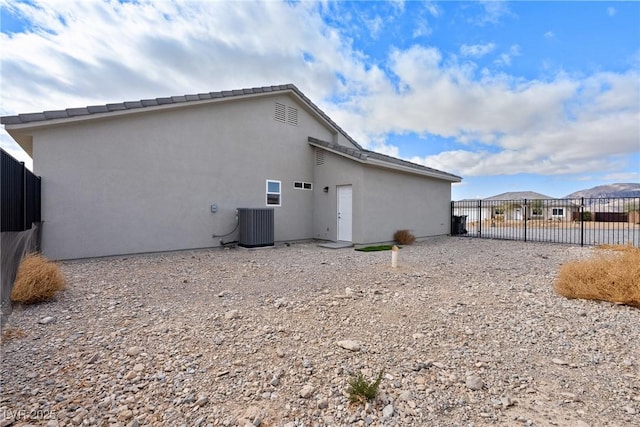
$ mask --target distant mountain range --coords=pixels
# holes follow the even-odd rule
[[[587,198],[609,198],[632,197],[640,197],[640,183],[615,183],[617,184],[601,185],[588,189],[577,191],[566,196],[567,199],[584,197]]]

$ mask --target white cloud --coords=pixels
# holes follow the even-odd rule
[[[607,15],[611,17],[616,15],[617,11],[616,8],[612,7],[608,7],[607,10]]]
[[[608,174],[603,176],[602,179],[606,181],[617,182],[640,182],[640,170],[635,172],[626,172],[614,173]]]
[[[390,4],[394,7],[392,8],[395,9],[396,13],[403,13],[405,9],[405,1],[403,0],[390,0]]]
[[[414,46],[409,50],[392,52],[390,64],[405,90],[399,94],[389,89],[369,95],[356,103],[365,107],[341,115],[345,122],[379,136],[389,132],[427,134],[456,139],[460,142],[485,144],[486,149],[458,149],[423,158],[409,159],[418,163],[468,176],[525,173],[536,173],[548,175],[618,170],[625,166],[620,156],[638,151],[640,88],[638,72],[616,73],[600,73],[581,79],[562,74],[549,81],[526,81],[503,75],[489,75],[478,80],[474,76],[474,69],[444,59],[438,49]],[[515,46],[510,52],[518,52]]]
[[[435,3],[431,2],[426,2],[425,6],[427,10],[433,17],[437,18],[441,16],[443,12],[441,8]]]
[[[555,37],[555,35],[553,31],[550,30],[544,33],[544,37],[548,39],[551,39]]]
[[[508,16],[512,14],[506,1],[498,0],[479,1],[483,9],[483,13],[471,21],[477,25],[496,24],[499,23],[503,16]]]
[[[493,51],[496,47],[494,43],[488,43],[484,44],[469,45],[465,44],[461,45],[460,50],[460,54],[464,57],[477,57],[475,58],[481,57]]]
[[[500,54],[498,58],[493,63],[499,66],[507,67],[511,65],[512,58],[515,56],[521,56],[521,51],[519,45],[512,45],[510,48],[508,53],[504,53]]]
[[[505,53],[502,53],[495,61],[494,59],[494,64],[501,66],[507,67],[511,65],[511,56]]]
[[[432,30],[427,20],[425,19],[421,19],[419,20],[418,20],[414,28],[412,35],[413,38],[426,37],[430,36],[432,32]]]
[[[363,80],[363,67],[360,59],[334,29],[325,25],[313,7],[304,2],[294,5],[272,2],[201,2],[179,3],[175,2],[109,3],[87,1],[75,3],[58,2],[39,8],[21,4],[38,28],[32,33],[9,36],[2,33],[0,41],[13,55],[3,55],[2,60],[4,114],[31,110],[35,98],[39,109],[46,109],[206,91],[227,88],[294,82],[315,98],[322,98],[334,90],[340,90],[334,76],[337,68],[351,80]],[[316,60],[311,67],[302,59],[303,52],[310,52]],[[251,31],[239,31],[250,22],[270,23],[266,25],[251,25]],[[58,16],[63,16],[67,26],[60,24]]]
[[[638,152],[640,89],[640,74],[633,66],[627,73],[598,73],[578,77],[559,73],[544,80],[529,80],[478,68],[473,59],[497,50],[493,43],[460,47],[464,62],[425,44],[390,50],[384,66],[370,62],[339,29],[325,23],[320,12],[334,4],[263,2],[89,2],[49,2],[42,9],[26,3],[10,3],[30,17],[36,27],[32,32],[10,35],[0,34],[0,43],[9,55],[1,55],[1,115],[149,98],[293,82],[361,144],[392,156],[402,156],[401,150],[387,142],[388,133],[427,135],[452,139],[455,148],[435,155],[418,157],[411,160],[465,176],[529,172],[547,174],[583,173],[595,170],[613,173],[625,169],[623,155]],[[502,65],[508,65],[521,49],[517,44],[500,53]],[[16,152],[7,134],[0,132],[0,144]],[[401,12],[404,4],[398,2],[397,10]]]
[[[381,17],[377,15],[372,19],[369,20],[365,19],[365,22],[369,31],[370,36],[375,40],[378,36],[383,27],[384,22],[382,18]]]

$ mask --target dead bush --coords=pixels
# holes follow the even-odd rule
[[[582,261],[575,261],[564,264],[561,268],[555,284],[556,292],[568,298],[577,298],[607,301],[640,307],[640,249],[628,246],[605,247],[610,252],[604,252],[596,257]]]
[[[65,280],[57,264],[54,263],[39,254],[28,254],[22,261],[19,267],[11,296],[13,301],[25,304],[31,304],[36,303],[50,299],[57,293],[65,288]]]
[[[395,242],[401,245],[410,245],[414,243],[416,239],[414,235],[408,230],[404,229],[406,230],[399,230],[395,232],[393,237]]]

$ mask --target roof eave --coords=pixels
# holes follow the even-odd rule
[[[444,180],[451,182],[461,182],[462,178],[457,176],[445,173],[439,173],[436,171],[430,171],[392,163],[372,158],[363,153],[362,158],[354,156],[313,141],[314,138],[310,137],[308,143],[313,146],[357,162],[362,164],[394,170],[412,174],[434,178]]]
[[[344,152],[330,148],[320,144],[309,141],[308,143],[313,146],[327,151],[348,159],[351,160],[361,163],[366,163],[368,159],[364,159],[356,157]]]
[[[4,126],[7,131],[12,130],[22,131],[76,123],[94,120],[106,119],[120,117],[126,115],[141,114],[159,111],[168,110],[204,105],[234,100],[244,99],[263,96],[272,96],[276,93],[296,93],[290,89],[285,89],[279,92],[276,91],[236,95],[232,97],[222,97],[193,101],[152,105],[129,109],[116,110],[92,113],[82,114],[60,118],[56,118],[20,123],[5,123]]]
[[[414,168],[407,166],[391,163],[380,160],[370,158],[366,160],[368,164],[369,164],[386,168],[419,175],[448,181],[453,183],[456,182],[461,182],[462,178],[457,176],[445,173],[440,173],[436,171],[432,171],[421,169]]]
[[[33,137],[28,134],[15,132],[14,130],[4,127],[7,132],[22,149],[33,159]]]

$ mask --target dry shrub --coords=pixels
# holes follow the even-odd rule
[[[598,249],[608,250],[613,251],[622,252],[637,249],[630,245],[620,245],[602,244],[595,247]]]
[[[555,284],[556,292],[568,298],[577,298],[608,301],[640,307],[640,249],[629,246],[605,247],[609,252],[587,260],[570,262],[562,266]]]
[[[393,237],[395,242],[401,245],[410,245],[414,243],[416,239],[414,235],[408,230],[404,229],[406,230],[399,230],[395,232]]]
[[[22,261],[19,267],[11,296],[12,301],[28,304],[36,303],[50,299],[57,293],[65,288],[65,280],[58,266],[44,257],[38,254],[28,254]]]

